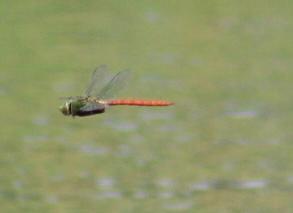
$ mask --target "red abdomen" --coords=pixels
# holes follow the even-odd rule
[[[168,101],[158,100],[145,100],[127,99],[118,99],[116,100],[111,100],[107,101],[108,105],[124,105],[141,106],[167,106],[175,104],[173,103]]]

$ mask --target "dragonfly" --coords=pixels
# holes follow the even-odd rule
[[[161,100],[132,99],[111,99],[110,97],[116,92],[120,91],[122,87],[126,82],[129,76],[129,71],[127,70],[119,72],[111,78],[107,80],[108,73],[108,69],[106,65],[101,65],[93,72],[89,83],[83,95],[81,96],[77,96],[63,97],[65,100],[64,104],[59,108],[62,113],[66,116],[88,116],[97,114],[104,113],[107,108],[113,106],[123,105],[130,106],[153,107],[160,107],[173,105],[174,103],[169,101]]]

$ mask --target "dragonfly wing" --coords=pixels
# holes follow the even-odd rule
[[[103,85],[102,83],[106,81],[107,75],[107,70],[108,70],[106,65],[100,65],[100,66],[96,68],[92,74],[89,85],[85,91],[85,96],[93,96],[93,93],[101,88]]]
[[[130,73],[132,73],[128,70],[123,70],[125,71],[121,71],[114,76],[109,82],[109,83],[104,86],[96,96],[101,99],[109,98],[110,97],[114,94],[115,94],[121,90],[125,84],[127,79],[129,79]]]
[[[60,100],[78,100],[82,98],[81,96],[70,96],[66,97],[59,97]]]

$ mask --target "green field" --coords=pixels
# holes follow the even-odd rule
[[[1,0],[0,15],[0,95],[1,99],[0,154],[0,200],[1,212],[197,212],[293,212],[293,146],[292,142],[293,104],[293,61],[293,1],[238,1],[195,0],[175,1],[113,1],[91,0],[57,1],[51,0],[5,1]],[[82,95],[93,69],[101,64],[107,64],[112,73],[125,69],[132,69],[132,78],[119,97],[130,97],[165,99],[176,102],[175,106],[164,108],[115,107],[100,115],[83,118],[64,117],[57,109],[62,103],[61,96]]]

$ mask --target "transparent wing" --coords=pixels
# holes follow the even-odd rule
[[[92,74],[92,78],[91,76],[90,82],[86,90],[85,91],[84,95],[87,96],[94,96],[94,93],[97,91],[101,90],[104,84],[102,83],[107,82],[107,70],[108,70],[106,65],[100,65],[100,66],[96,68],[94,72]]]
[[[130,76],[131,72],[129,70],[125,70],[116,74],[109,82],[106,86],[104,86],[96,96],[102,99],[111,97],[113,94],[117,94],[125,85]]]
[[[67,97],[59,97],[60,100],[76,100],[81,99],[84,97],[78,96],[69,96]]]

